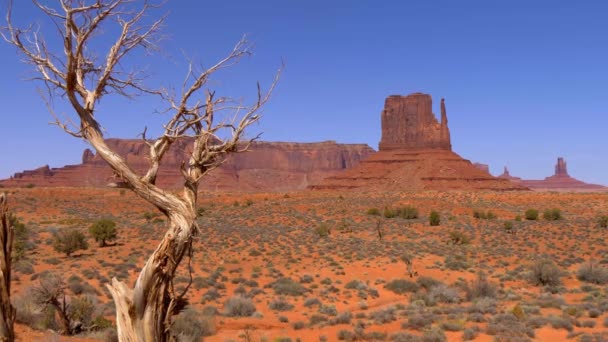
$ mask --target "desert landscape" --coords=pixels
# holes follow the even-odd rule
[[[608,342],[608,187],[602,174],[604,146],[605,94],[594,93],[608,50],[584,45],[596,30],[587,25],[607,25],[599,8],[494,4],[501,9],[478,4],[357,4],[213,3],[197,4],[119,0],[63,0],[53,3],[7,1],[1,26],[0,60],[8,66],[0,138],[0,341],[249,342],[370,341],[417,342],[472,341],[518,342],[523,341]],[[261,75],[246,58],[254,55],[254,43],[241,33],[250,27],[272,54],[284,51],[295,63],[293,75],[283,58],[279,64],[261,52],[263,68],[273,64],[271,77]],[[17,62],[28,65],[40,99],[32,101],[29,86],[15,85]],[[215,64],[172,45],[176,42],[217,56]],[[40,111],[52,117],[54,128],[38,127]],[[240,39],[226,49],[225,42],[237,32]],[[183,69],[186,78],[175,77],[175,69]],[[72,139],[67,144],[50,130]],[[242,79],[225,68],[245,73]],[[243,88],[254,77],[252,90]],[[173,26],[176,36],[164,32]]]

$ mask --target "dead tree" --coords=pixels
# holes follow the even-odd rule
[[[55,119],[55,124],[74,137],[81,138],[88,142],[130,189],[153,205],[167,218],[168,228],[159,245],[145,263],[133,288],[114,278],[108,286],[116,306],[116,320],[119,341],[167,341],[170,336],[171,318],[180,307],[185,291],[176,294],[173,285],[175,272],[184,257],[191,257],[193,239],[198,231],[196,210],[199,184],[202,178],[224,161],[228,154],[247,150],[254,139],[244,139],[245,130],[260,119],[260,109],[268,101],[280,74],[280,69],[268,90],[264,93],[258,83],[256,100],[250,106],[226,97],[219,97],[208,85],[209,78],[220,70],[233,65],[252,52],[252,45],[244,38],[238,42],[230,53],[216,64],[208,68],[198,68],[191,62],[181,90],[150,89],[144,83],[144,76],[141,72],[126,68],[128,58],[136,50],[157,51],[161,28],[165,17],[150,21],[150,14],[159,7],[147,1],[117,0],[61,0],[58,5],[52,6],[33,0],[34,4],[56,25],[49,33],[57,32],[63,45],[59,47],[47,43],[40,34],[30,29],[21,29],[12,24],[10,1],[5,26],[2,31],[4,40],[13,45],[35,69],[37,77],[49,91],[49,95],[66,99],[74,110],[73,119],[60,120],[48,106]],[[130,97],[140,94],[151,94],[159,96],[167,103],[169,118],[163,127],[165,131],[155,140],[147,140],[144,128],[143,139],[148,145],[150,165],[145,174],[138,174],[114,151],[105,143],[99,118],[104,114],[95,107],[106,94]],[[176,141],[189,137],[192,141],[188,159],[182,163],[183,186],[181,192],[170,192],[156,185],[157,174],[164,155]],[[109,32],[118,32],[113,44],[107,51],[95,50],[100,46],[96,40]],[[217,117],[222,114],[230,119],[221,121]]]
[[[8,212],[7,196],[4,194],[0,194],[0,271],[1,275],[0,280],[0,341],[14,341],[14,332],[13,325],[16,315],[16,310],[11,304],[10,298],[11,284],[11,261],[12,247],[14,236],[14,231],[10,216]]]
[[[379,241],[380,240],[381,242],[383,237],[382,222],[383,224],[382,219],[378,219],[376,223],[376,230]]]
[[[404,263],[406,264],[406,268],[407,272],[408,273],[410,278],[412,278],[418,275],[418,272],[414,270],[413,265],[413,257],[408,254],[404,254],[401,258]]]
[[[65,283],[57,274],[52,274],[46,276],[41,279],[38,286],[32,288],[33,301],[38,305],[45,308],[48,307],[52,308],[59,319],[59,323],[62,334],[69,335],[73,335],[73,328],[71,322],[71,318],[69,314],[70,307],[65,293],[66,289]]]

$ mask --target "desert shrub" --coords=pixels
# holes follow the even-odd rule
[[[445,257],[444,263],[445,267],[446,267],[451,270],[465,270],[469,268],[469,264],[467,258],[465,254],[450,254]]]
[[[603,215],[605,216],[600,216],[598,219],[598,226],[602,228],[608,228],[608,215]]]
[[[319,313],[326,315],[332,316],[336,316],[337,314],[337,310],[335,306],[333,305],[322,305],[319,309]]]
[[[307,274],[300,276],[300,282],[303,283],[312,283],[314,280],[313,276]]]
[[[432,314],[421,313],[417,313],[409,316],[407,322],[403,322],[401,326],[402,329],[406,330],[408,329],[421,330],[431,326],[434,321],[434,318]]]
[[[390,336],[390,341],[395,342],[418,342],[422,341],[421,337],[409,333],[403,332],[397,332]]]
[[[386,218],[393,218],[397,216],[397,212],[394,210],[388,207],[385,207],[383,211],[383,216]]]
[[[53,240],[53,248],[58,252],[65,253],[69,257],[73,253],[79,250],[88,250],[88,244],[85,235],[79,231],[75,230],[69,230],[55,233]]]
[[[369,208],[366,212],[367,215],[378,216],[381,214],[379,209],[377,208]]]
[[[513,223],[510,221],[505,221],[503,224],[503,229],[508,233],[513,232]]]
[[[415,283],[405,279],[394,279],[385,285],[384,287],[389,290],[397,294],[405,294],[411,292],[415,292],[418,290],[419,286]]]
[[[69,305],[68,314],[72,322],[76,322],[80,323],[84,327],[90,326],[93,319],[93,314],[95,309],[95,305],[92,299],[86,296],[79,296],[81,297],[76,297],[71,300]]]
[[[534,285],[551,286],[559,286],[561,283],[561,277],[562,273],[558,266],[550,259],[540,259],[531,265],[530,276],[530,280]]]
[[[463,341],[470,341],[475,339],[478,335],[478,330],[474,328],[465,328],[463,332],[463,336],[462,337]]]
[[[572,331],[573,327],[572,323],[569,318],[564,317],[560,317],[552,315],[548,317],[549,323],[553,329],[564,329],[568,331]]]
[[[432,210],[429,216],[429,222],[431,226],[439,226],[440,224],[440,214],[436,211]]]
[[[339,313],[335,318],[330,320],[330,324],[334,324],[332,325],[339,324],[350,324],[352,319],[352,314],[349,312],[341,312],[343,313]]]
[[[345,286],[346,289],[355,289],[362,290],[367,288],[367,286],[362,281],[358,280],[355,279],[348,282]]]
[[[421,339],[422,342],[447,342],[447,338],[444,332],[441,328],[437,327],[432,327],[424,332]]]
[[[301,321],[297,321],[292,324],[293,329],[295,330],[299,330],[305,328],[306,324],[305,322]]]
[[[495,340],[500,341],[530,341],[530,338],[535,338],[534,330],[528,327],[513,315],[511,314],[500,314],[493,317],[486,327],[486,334],[493,336],[495,336]]]
[[[317,305],[317,306],[321,306],[322,303],[321,302],[318,298],[307,298],[304,303],[304,306],[307,307],[311,307]]]
[[[240,296],[233,296],[227,300],[224,306],[224,315],[231,317],[248,317],[252,315],[256,310],[255,306],[251,299]]]
[[[440,326],[443,330],[448,331],[462,331],[464,328],[464,321],[456,320],[449,320],[441,323]]]
[[[495,219],[497,218],[496,214],[489,210],[486,212],[485,212],[481,210],[474,210],[473,215],[474,218],[479,219],[489,219],[487,220]]]
[[[457,245],[462,245],[469,244],[471,240],[470,236],[461,231],[454,230],[449,232],[449,239],[452,244]]]
[[[472,300],[485,297],[492,298],[496,297],[497,288],[495,284],[491,283],[484,272],[478,272],[476,279],[472,281],[470,285],[466,284],[465,289],[466,295],[468,300]]]
[[[354,332],[347,330],[343,329],[343,330],[338,331],[337,336],[338,340],[343,341],[353,341],[356,339],[356,335]]]
[[[271,286],[277,295],[286,295],[297,296],[302,295],[308,291],[304,286],[297,282],[296,282],[290,278],[283,277],[275,281]]]
[[[396,309],[393,307],[389,307],[384,309],[383,309],[370,313],[369,318],[373,320],[375,324],[383,324],[392,322],[396,320]]]
[[[496,312],[497,303],[495,299],[488,297],[481,297],[475,300],[473,304],[468,310],[470,313],[491,314],[497,313]]]
[[[560,220],[563,218],[561,212],[561,210],[557,208],[552,208],[554,209],[549,209],[545,210],[543,214],[543,218],[548,221],[553,221]]]
[[[328,237],[331,233],[331,231],[328,225],[324,223],[320,223],[315,229],[315,231],[318,235],[320,237],[325,238],[323,237]]]
[[[416,219],[420,216],[419,215],[418,209],[412,206],[407,206],[402,208],[398,209],[398,214],[401,218],[406,219]]]
[[[444,284],[433,286],[428,293],[429,301],[432,303],[456,303],[460,302],[460,296],[457,290]]]
[[[102,219],[95,222],[89,227],[89,231],[95,241],[99,243],[100,247],[106,246],[106,242],[116,240],[117,234],[116,224],[114,221],[107,219]]]
[[[215,323],[213,317],[206,315],[191,307],[188,308],[173,318],[171,329],[171,333],[178,342],[185,341],[201,341],[203,337],[214,335],[216,331]]]
[[[327,322],[328,320],[327,316],[320,314],[312,314],[310,318],[309,319],[309,323],[311,326],[314,325]]]
[[[280,298],[276,298],[270,302],[269,307],[270,309],[278,311],[289,311],[293,309],[295,305],[293,305],[287,301],[284,297],[278,297]]]
[[[421,287],[428,290],[433,287],[437,285],[442,284],[442,282],[433,278],[426,276],[420,276],[416,281],[417,284]]]
[[[577,272],[577,279],[587,282],[595,284],[602,285],[608,283],[608,268],[590,261],[580,266]]]
[[[23,259],[28,248],[28,239],[29,233],[27,227],[15,216],[11,214],[8,218],[10,224],[13,228],[14,233],[12,249],[11,260],[15,263]]]
[[[529,209],[525,212],[524,216],[526,220],[538,220],[539,213],[538,210],[534,209]]]

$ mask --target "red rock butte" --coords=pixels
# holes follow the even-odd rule
[[[376,152],[366,144],[338,144],[332,140],[318,143],[255,142],[249,152],[231,155],[218,169],[212,171],[201,184],[201,189],[211,190],[264,191],[284,191],[302,189],[338,171],[355,166],[363,159]],[[99,187],[120,185],[121,180],[113,176],[113,172],[103,159],[86,149],[83,154],[81,164],[69,165],[59,168],[50,168],[46,166],[33,170],[16,173],[10,179],[0,180],[0,185],[7,187],[21,187],[25,186],[56,187],[64,186],[81,187]],[[186,154],[191,145],[191,141],[183,140],[175,143],[166,155],[160,168],[157,182],[161,187],[178,188],[184,184],[180,171],[180,165],[186,159]],[[130,166],[140,174],[149,167],[148,146],[141,140],[117,139],[106,139],[108,146],[123,157]]]
[[[388,97],[385,102],[385,106],[381,113],[382,135],[379,145],[379,151],[363,161],[357,166],[329,177],[317,184],[312,185],[311,189],[361,189],[368,188],[376,190],[510,190],[525,190],[525,187],[492,176],[485,170],[479,168],[452,151],[445,101],[441,99],[441,119],[440,123],[432,112],[432,99],[430,95],[418,93],[405,96],[393,95]]]
[[[608,187],[600,185],[586,183],[570,176],[567,169],[567,164],[564,158],[558,157],[554,170],[554,174],[542,180],[526,180],[516,177],[511,176],[506,167],[504,172],[498,177],[500,178],[509,180],[513,183],[522,185],[535,190],[566,191],[608,191]]]

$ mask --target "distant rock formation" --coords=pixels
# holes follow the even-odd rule
[[[481,163],[473,163],[473,167],[474,166],[479,169],[488,173],[489,173],[489,165]]]
[[[387,98],[381,115],[382,129],[382,136],[379,146],[379,151],[363,161],[357,166],[333,175],[310,187],[314,189],[365,189],[393,191],[398,190],[422,190],[426,189],[441,190],[463,189],[472,190],[524,190],[525,187],[491,176],[487,171],[476,167],[469,161],[452,152],[445,101],[441,100],[441,123],[438,122],[431,110],[432,100],[430,95],[416,93],[406,96],[393,95]]]
[[[512,177],[508,172],[507,168],[505,166],[505,172],[498,178],[508,179],[513,183],[522,185],[535,190],[566,191],[608,191],[608,187],[600,185],[586,183],[569,176],[567,169],[567,164],[564,158],[558,157],[554,170],[554,175],[547,177],[543,180],[524,180],[518,177]]]
[[[505,179],[509,180],[516,183],[521,182],[521,178],[511,176],[511,175],[507,167],[505,166],[502,174],[498,176],[498,178]]]
[[[286,191],[306,188],[310,184],[316,182],[339,171],[353,167],[376,151],[364,144],[338,144],[332,141],[317,143],[257,142],[252,145],[251,151],[230,156],[222,166],[212,172],[201,183],[201,189],[214,190],[264,191]],[[81,164],[52,169],[47,166],[34,170],[17,173],[9,179],[0,181],[1,185],[8,187],[32,185],[43,187],[48,186],[101,187],[108,186],[121,187],[121,179],[115,177],[105,161],[87,148],[83,153]],[[176,143],[166,155],[160,168],[157,183],[163,187],[178,188],[184,184],[179,170],[181,163],[186,160],[186,154],[191,145],[191,141],[184,140]],[[148,147],[140,140],[118,139],[106,139],[107,144],[127,161],[130,166],[140,173],[148,168]]]
[[[415,93],[407,96],[393,95],[388,97],[385,101],[385,105],[381,115],[382,127],[382,136],[379,145],[379,151],[386,151],[400,149],[437,149],[451,151],[450,132],[448,126],[447,117],[444,99],[441,100],[441,123],[438,122],[435,116],[432,112],[432,99],[430,95],[419,93]]]
[[[564,159],[565,158],[559,157],[558,158],[555,168],[555,176],[559,176],[564,177],[564,176],[568,177],[569,176],[567,170],[567,165]]]

